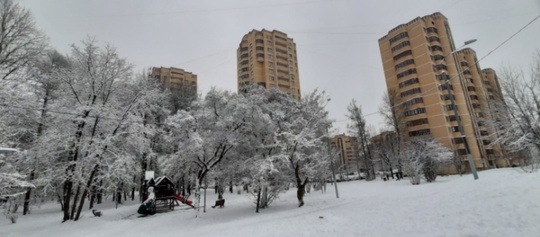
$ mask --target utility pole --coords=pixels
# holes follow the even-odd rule
[[[339,198],[338,188],[337,185],[335,173],[334,158],[332,157],[330,157],[331,161],[331,165],[332,173],[333,180],[336,194],[336,198]],[[326,128],[327,144],[327,154],[330,154],[330,139],[329,134],[328,127]]]
[[[457,105],[456,107],[455,103],[451,90],[449,82],[449,79],[445,71],[443,69],[442,74],[442,75],[445,81],[446,88],[448,92],[449,99],[451,100],[451,103],[458,126],[459,131],[464,144],[467,156],[471,171],[473,174],[475,180],[477,180],[478,176],[476,168],[472,157],[467,139],[462,125],[460,116],[458,114]]]

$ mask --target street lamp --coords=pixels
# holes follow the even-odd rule
[[[450,79],[446,74],[446,72],[443,68],[442,72],[442,76],[445,80],[446,90],[447,88],[449,98],[450,98],[453,111],[454,111],[454,115],[456,119],[461,137],[464,144],[467,156],[471,171],[473,174],[475,180],[477,180],[478,176],[476,168],[472,157],[467,139],[462,125],[461,120],[458,114],[457,107],[454,100],[452,93],[450,89],[449,80]],[[463,47],[476,41],[476,39],[472,39],[464,42],[464,45],[444,56],[443,61],[447,58],[446,57],[456,52]],[[458,74],[459,76],[459,71]]]

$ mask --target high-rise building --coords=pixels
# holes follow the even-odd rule
[[[465,144],[467,141],[476,167],[480,169],[494,167],[498,163],[503,166],[502,152],[499,146],[490,144],[494,139],[494,128],[487,123],[492,117],[490,110],[490,100],[501,100],[500,89],[491,85],[498,85],[494,70],[480,70],[475,52],[469,48],[456,50],[447,18],[440,13],[436,13],[422,17],[418,17],[408,23],[400,25],[389,31],[388,34],[379,39],[379,44],[389,96],[393,101],[399,122],[403,127],[400,132],[404,139],[427,135],[435,137],[446,146],[454,150],[456,157],[460,158],[464,166],[468,167]],[[461,121],[466,139],[462,138],[448,91],[451,90],[457,109],[457,113]],[[444,84],[447,78],[449,82],[449,88]]]
[[[340,134],[342,135],[337,135],[331,138],[331,144],[336,148],[338,152],[337,161],[337,165],[341,170],[347,172],[345,173],[350,173],[357,172],[360,167],[364,167],[364,165],[359,164],[360,159],[359,152],[359,144],[356,137],[347,136],[344,134]]]
[[[157,67],[153,67],[152,70],[151,75],[156,78],[162,83],[172,90],[179,90],[183,88],[187,87],[191,90],[197,91],[197,75],[179,68],[169,67],[171,68]]]
[[[163,86],[171,91],[172,98],[171,99],[173,106],[173,110],[183,109],[189,105],[189,103],[197,97],[197,75],[179,68],[169,67],[171,68],[157,67],[153,67],[151,70],[151,76],[159,80],[163,85]]]
[[[238,92],[245,92],[249,87],[255,84],[268,89],[275,88],[284,91],[288,93],[297,99],[301,97],[296,45],[292,38],[287,37],[287,34],[276,30],[268,31],[263,29],[262,31],[253,30],[244,36],[241,41],[237,50],[238,80]]]

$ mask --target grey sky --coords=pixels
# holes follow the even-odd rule
[[[49,36],[51,45],[62,53],[68,53],[70,44],[79,42],[89,36],[95,36],[99,42],[107,42],[118,48],[121,55],[136,65],[137,72],[151,66],[179,67],[198,75],[199,92],[204,94],[212,87],[236,91],[237,83],[236,50],[243,35],[254,29],[281,30],[296,41],[302,94],[318,88],[327,92],[332,99],[328,106],[331,118],[336,120],[335,126],[341,133],[346,131],[346,106],[355,98],[361,106],[369,124],[378,129],[383,127],[381,118],[377,113],[386,87],[377,40],[394,27],[420,16],[428,15],[438,11],[448,17],[456,45],[473,38],[479,40],[470,46],[476,51],[479,59],[483,57],[540,13],[540,0],[461,0],[445,1],[423,0],[278,0],[200,0],[194,1],[148,0],[21,0],[17,2],[31,10],[39,28]],[[506,44],[480,62],[482,68],[490,67],[496,70],[508,64],[526,69],[530,64],[534,52],[540,49],[540,21],[539,19]]]

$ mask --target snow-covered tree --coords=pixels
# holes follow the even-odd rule
[[[390,171],[391,176],[394,177],[394,168],[400,166],[401,166],[400,152],[399,148],[400,148],[399,140],[396,133],[387,131],[381,133],[377,136],[372,139],[373,151],[376,156],[381,162],[383,170]]]
[[[404,146],[403,153],[403,168],[413,185],[417,185],[420,184],[422,176],[427,182],[431,182],[435,181],[440,165],[451,160],[453,155],[449,148],[446,147],[432,137],[421,137],[408,141]]]
[[[406,127],[406,123],[404,120],[404,112],[407,107],[404,103],[399,103],[396,90],[392,89],[383,95],[383,104],[379,109],[379,113],[383,116],[385,124],[394,135],[387,145],[391,147],[396,156],[395,159],[395,164],[398,170],[398,174],[402,174],[401,150],[402,143],[407,139],[405,131]]]
[[[355,100],[353,99],[347,108],[348,112],[347,116],[351,123],[347,125],[350,134],[357,138],[359,145],[360,156],[362,157],[364,169],[366,170],[366,179],[371,180],[375,179],[375,174],[372,154],[370,140],[370,135],[366,126],[366,122],[363,116],[361,108],[357,105]]]
[[[198,196],[199,188],[204,184],[206,175],[227,159],[230,151],[237,143],[239,135],[239,129],[243,126],[242,119],[237,118],[235,113],[238,103],[236,102],[238,95],[225,91],[219,91],[213,88],[207,94],[204,99],[194,103],[190,111],[179,110],[175,115],[170,117],[167,123],[170,130],[170,139],[175,141],[177,145],[177,151],[166,161],[165,166],[170,167],[178,167],[185,164],[184,169],[189,169],[195,173],[196,181],[196,201],[195,205],[198,205]]]
[[[42,53],[47,41],[45,35],[37,29],[30,11],[22,7],[10,0],[0,0],[0,20],[1,24],[0,31],[0,88],[4,87],[10,80],[15,80],[15,76],[25,68],[34,58]]]
[[[524,166],[532,169],[536,169],[537,164],[540,164],[540,131],[540,52],[537,52],[531,68],[529,79],[524,78],[524,74],[514,69],[508,68],[504,69],[499,77],[500,85],[502,89],[505,101],[495,107],[495,109],[507,112],[509,116],[505,117],[498,116],[495,125],[498,129],[498,137],[497,142],[509,148],[514,152],[521,152],[522,156],[520,157]]]

